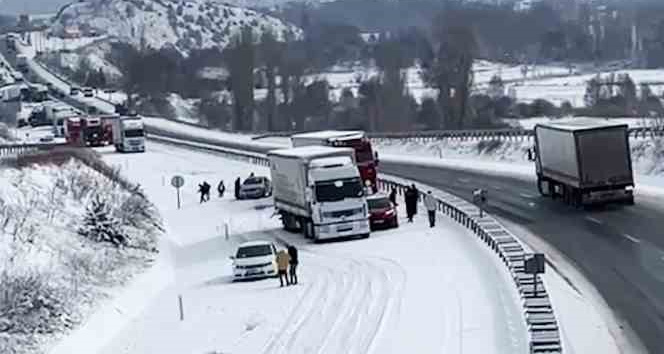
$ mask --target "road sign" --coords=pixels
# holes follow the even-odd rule
[[[171,180],[171,185],[176,188],[181,188],[184,184],[184,179],[182,176],[176,175],[177,176],[173,176]]]
[[[177,194],[177,206],[179,210],[181,207],[180,193],[180,189],[184,184],[184,178],[181,176],[177,175],[172,177],[171,181],[171,185],[176,188]]]

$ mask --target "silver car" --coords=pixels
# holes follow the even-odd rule
[[[272,187],[270,181],[267,177],[258,176],[256,177],[250,177],[246,179],[240,187],[239,195],[240,199],[255,199],[267,197],[272,194]]]

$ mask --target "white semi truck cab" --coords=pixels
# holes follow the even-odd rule
[[[275,208],[280,215],[285,229],[292,231],[302,231],[305,237],[317,240],[356,236],[368,237],[370,232],[367,206],[364,187],[354,160],[354,150],[349,148],[338,148],[318,146],[309,146],[290,149],[273,150],[268,153],[270,160]]]
[[[144,152],[146,148],[145,145],[145,133],[143,121],[141,117],[131,117],[123,116],[112,120],[112,133],[113,143],[117,151],[122,152]]]

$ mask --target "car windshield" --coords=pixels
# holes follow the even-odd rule
[[[242,183],[245,185],[261,184],[262,182],[263,181],[259,178],[248,178]]]
[[[124,133],[126,138],[140,137],[144,136],[144,132],[143,129],[133,129],[129,130],[126,130]]]
[[[369,199],[367,200],[370,210],[373,210],[386,209],[391,207],[391,204],[388,198],[372,198],[374,199]]]
[[[252,246],[248,246],[242,247],[237,250],[236,258],[240,259],[245,258],[257,257],[264,256],[272,254],[272,250],[270,245],[256,245]]]
[[[356,198],[364,195],[364,190],[360,178],[350,178],[348,179],[343,179],[317,182],[315,185],[316,200],[320,202],[328,202],[339,201],[348,198]]]

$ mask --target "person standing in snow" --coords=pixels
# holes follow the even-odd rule
[[[284,285],[284,279],[285,277],[287,287],[290,283],[287,272],[289,264],[290,258],[287,252],[282,249],[277,254],[277,259],[278,274],[280,282],[280,286],[283,287]]]
[[[205,192],[206,201],[209,201],[210,199],[211,185],[205,181],[204,180],[203,184]]]
[[[199,188],[198,191],[200,194],[200,203],[203,203],[205,200],[205,189],[204,184],[199,184]]]
[[[425,207],[427,210],[429,222],[431,228],[435,227],[436,217],[437,202],[433,196],[431,191],[428,191],[426,195],[424,197],[424,203]]]
[[[225,192],[226,186],[225,188],[224,182],[222,179],[218,185],[217,189],[219,196],[219,198],[223,198],[223,196]]]
[[[406,210],[409,222],[413,222],[413,218],[417,213],[418,193],[416,189],[413,185],[406,190],[405,194],[405,198]]]
[[[392,187],[389,195],[389,199],[392,204],[396,206],[397,205],[398,205],[396,201],[397,192],[395,187]]]
[[[235,181],[235,186],[234,184],[235,190],[234,188],[235,199],[239,200],[240,193],[241,179],[239,176]]]
[[[298,283],[297,273],[296,272],[298,264],[298,250],[293,245],[289,245],[287,249],[288,249],[290,267],[289,270],[290,282],[293,286],[294,285]]]

